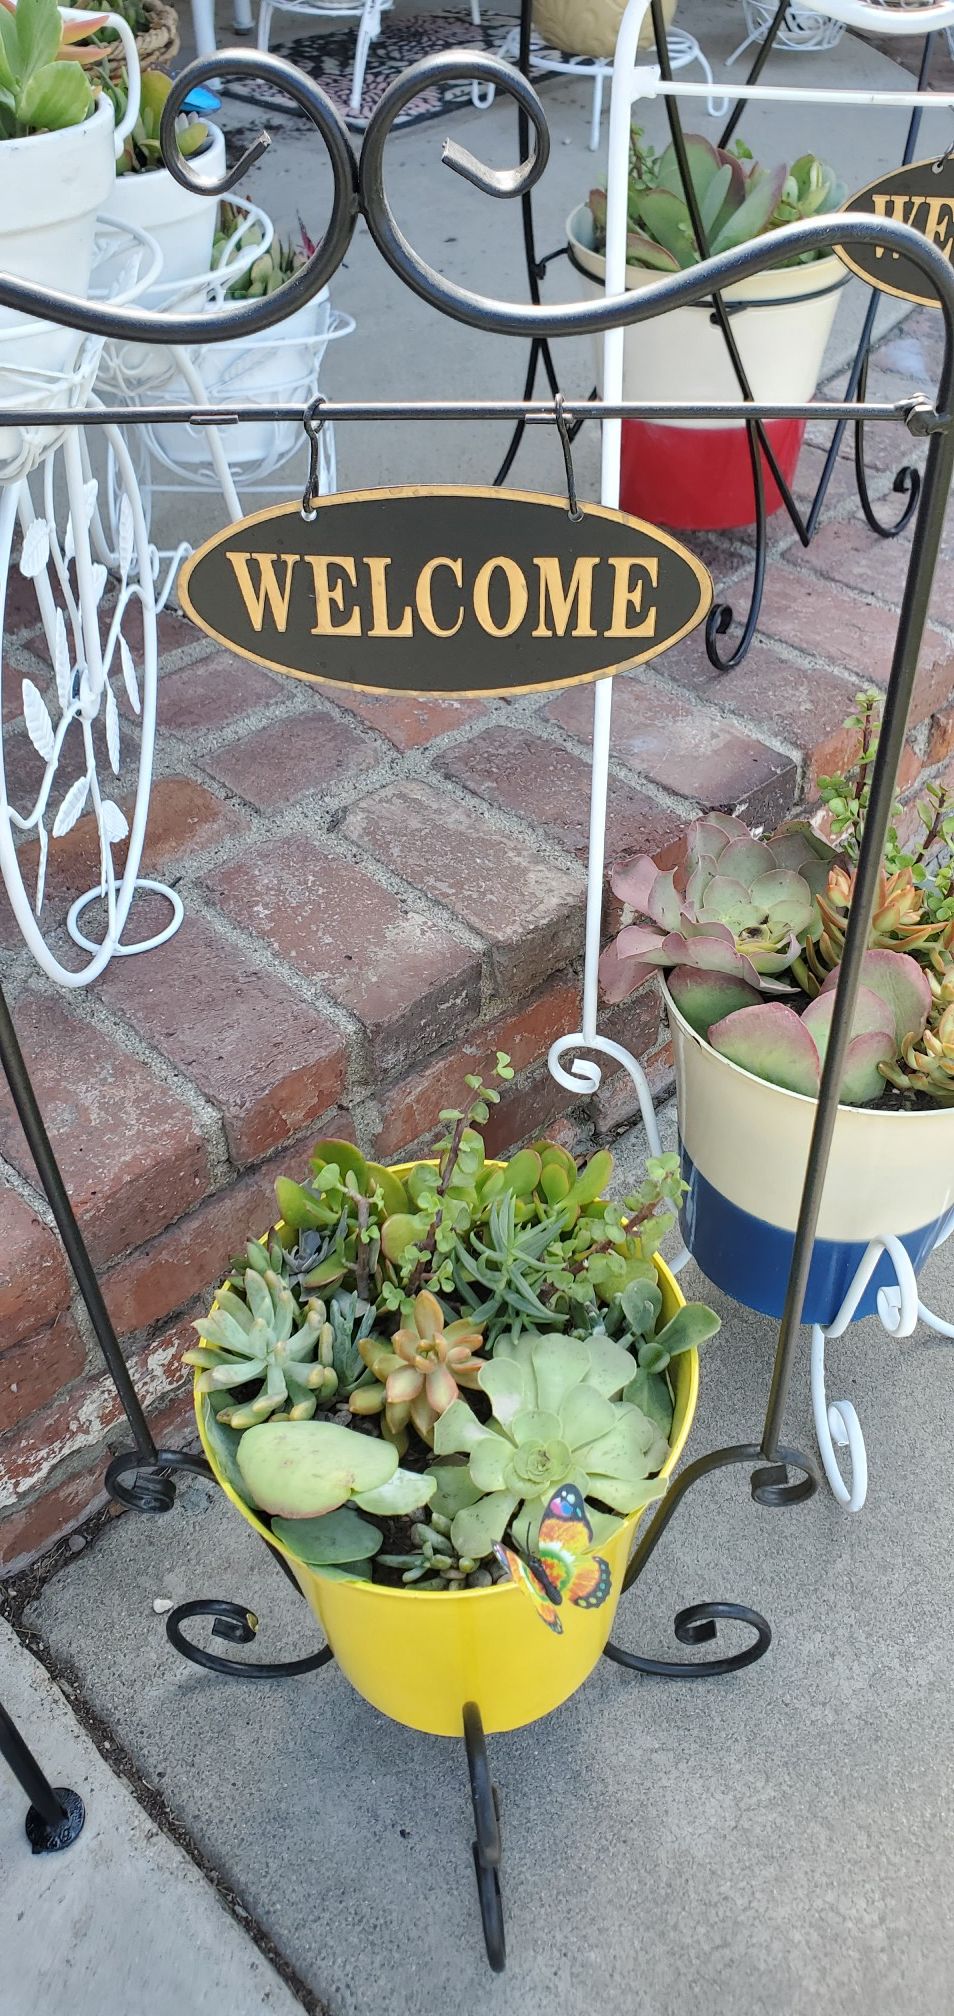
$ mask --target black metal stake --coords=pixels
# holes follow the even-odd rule
[[[79,1836],[85,1823],[85,1806],[79,1795],[69,1788],[52,1786],[7,1710],[0,1703],[0,1754],[13,1773],[30,1804],[25,1823],[25,1830],[34,1855],[57,1852],[71,1845]]]

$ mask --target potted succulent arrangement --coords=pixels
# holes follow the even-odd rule
[[[168,300],[171,286],[207,274],[211,265],[218,206],[213,198],[183,188],[162,162],[160,138],[162,111],[173,84],[169,76],[154,68],[142,76],[138,117],[127,136],[117,161],[116,182],[106,206],[111,217],[146,230],[158,243],[164,263],[156,284],[143,297],[146,306]],[[218,182],[226,170],[225,138],[220,128],[186,110],[176,120],[177,141],[182,157],[201,163],[201,174],[210,181]],[[127,87],[125,76],[107,85],[119,121],[126,111]]]
[[[688,1434],[697,1397],[698,1345],[720,1327],[712,1311],[685,1303],[654,1246],[672,1223],[682,1188],[675,1155],[649,1162],[644,1183],[619,1206],[604,1199],[613,1159],[600,1151],[581,1169],[562,1146],[543,1140],[500,1163],[485,1159],[482,1129],[500,1093],[471,1076],[468,1109],[447,1112],[435,1159],[389,1169],[370,1163],[348,1142],[318,1142],[308,1184],[278,1179],[279,1224],[269,1237],[250,1240],[197,1332],[195,1395],[201,1438],[216,1479],[247,1520],[285,1556],[347,1677],[368,1700],[397,1720],[435,1734],[460,1735],[463,1703],[477,1700],[487,1729],[516,1728],[558,1706],[587,1678],[608,1637],[639,1514],[661,1492]],[[495,1076],[514,1075],[499,1053]]]
[[[803,1178],[851,903],[879,722],[879,695],[863,694],[851,722],[860,733],[856,762],[845,775],[822,781],[833,843],[802,822],[789,823],[769,840],[759,839],[738,819],[713,813],[690,828],[685,866],[678,874],[663,874],[645,857],[616,872],[611,884],[631,916],[601,958],[601,980],[608,999],[621,1000],[656,971],[661,973],[675,1056],[683,1177],[688,1185],[680,1219],[686,1243],[705,1274],[745,1305],[778,1316],[784,1301]],[[934,785],[918,806],[921,836],[906,850],[891,827],[855,1012],[803,1318],[824,1325],[834,1318],[869,1242],[889,1232],[901,1238],[917,1271],[954,1221],[954,802]],[[885,1262],[873,1277],[857,1313],[871,1313],[890,1274]]]
[[[754,487],[746,432],[743,423],[625,421],[622,430],[621,506],[678,529],[712,529],[750,524],[755,516]],[[798,256],[725,289],[733,332],[755,398],[799,404],[813,398],[846,271],[833,252]],[[686,135],[686,149],[696,197],[713,256],[792,223],[839,209],[847,192],[831,168],[812,155],[769,169],[758,164],[741,141],[726,152],[698,135]],[[685,399],[687,386],[698,400],[741,402],[741,394],[723,336],[705,300],[625,330],[624,398],[665,401]],[[626,283],[629,290],[650,285],[661,276],[700,263],[674,149],[658,154],[634,125],[630,153]],[[594,296],[605,286],[606,192],[594,189],[567,221],[570,258]],[[793,479],[806,423],[781,419],[765,425],[785,481]],[[782,503],[776,483],[765,467],[766,500],[770,512]]]
[[[97,212],[106,207],[115,179],[115,157],[125,135],[114,123],[113,107],[94,73],[103,52],[89,37],[112,18],[109,14],[61,12],[53,0],[0,0],[0,271],[35,284],[55,283],[65,292],[86,297],[91,277]],[[75,332],[0,308],[0,364],[7,401],[16,404],[16,367],[53,374],[67,368],[86,340]],[[139,78],[133,41],[124,23],[118,29],[126,39],[131,67],[130,124],[138,109]]]

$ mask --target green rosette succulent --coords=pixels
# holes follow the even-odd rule
[[[511,1522],[516,1546],[532,1552],[541,1517],[554,1490],[573,1481],[585,1497],[625,1517],[662,1494],[664,1487],[656,1475],[668,1452],[668,1442],[638,1405],[617,1398],[635,1375],[631,1352],[602,1332],[585,1340],[556,1333],[499,1339],[493,1360],[482,1368],[477,1382],[491,1404],[492,1420],[483,1425],[464,1401],[455,1402],[436,1424],[434,1446],[437,1457],[465,1453],[471,1485],[481,1494],[473,1505],[463,1505],[452,1520],[450,1537],[459,1554],[479,1561],[490,1553]]]

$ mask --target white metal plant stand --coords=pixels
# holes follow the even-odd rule
[[[787,9],[774,40],[774,48],[802,53],[825,52],[834,48],[844,35],[845,24],[829,15],[803,4],[792,4]],[[726,60],[727,67],[733,64],[752,46],[765,40],[777,10],[770,0],[742,0],[747,34]]]
[[[193,494],[197,489],[222,495],[227,523],[244,516],[243,499],[288,487],[267,481],[303,449],[301,426],[263,422],[230,431],[228,452],[219,426],[199,420],[202,409],[216,410],[238,401],[295,402],[304,407],[316,398],[322,361],[329,342],[354,331],[353,319],[331,309],[327,290],[266,338],[216,346],[170,346],[106,343],[96,385],[101,398],[129,405],[194,402],[197,418],[193,424],[145,425],[133,429],[131,442],[147,526],[151,526],[153,498],[159,494]],[[149,300],[156,311],[172,314],[219,309],[232,287],[273,241],[273,225],[266,213],[246,199],[231,198],[240,220],[214,271],[151,287]],[[320,431],[319,495],[334,490],[337,479],[333,428],[326,426]],[[162,608],[189,547],[185,542],[159,552],[164,571],[156,606]],[[109,458],[110,522],[116,524],[115,469]]]
[[[0,646],[0,701],[15,684],[27,736],[43,766],[40,784],[23,795],[11,782],[0,742],[0,868],[12,910],[28,947],[47,976],[68,989],[90,984],[114,955],[146,949],[170,936],[183,917],[180,899],[163,885],[138,879],[151,787],[155,729],[157,654],[154,578],[158,558],[151,549],[133,464],[118,429],[105,429],[115,469],[114,531],[106,532],[97,481],[91,476],[79,429],[43,427],[42,411],[55,407],[81,408],[91,398],[103,344],[88,337],[69,367],[58,373],[32,369],[23,362],[24,330],[17,326],[0,334],[0,389],[10,404],[22,411],[36,406],[37,425],[0,431],[0,607],[5,608],[15,539],[19,545],[18,575],[31,584],[37,607],[37,631],[29,640],[32,657],[48,661],[48,677],[24,677],[9,671]],[[50,841],[67,836],[85,814],[93,818],[99,862],[98,883],[71,906],[66,926],[75,944],[90,955],[85,964],[68,968],[52,948],[44,928]],[[158,271],[158,250],[146,234],[103,220],[97,232],[97,264],[111,274],[110,300],[131,302],[146,290]],[[121,942],[134,895],[143,886],[167,897],[172,915],[163,931],[136,945]],[[81,929],[80,920],[98,898],[106,905],[103,935],[94,941]],[[123,695],[136,719],[138,750],[120,716]],[[122,873],[116,870],[113,849],[126,846]]]
[[[583,1098],[597,1093],[603,1076],[598,1057],[610,1057],[626,1071],[635,1086],[650,1152],[660,1153],[660,1136],[649,1083],[639,1061],[623,1046],[599,1034],[598,966],[601,944],[613,679],[605,678],[595,685],[582,1018],[581,1030],[558,1038],[549,1050],[549,1069],[559,1085]],[[858,1414],[850,1401],[828,1402],[825,1390],[825,1346],[847,1329],[883,1252],[891,1256],[898,1286],[879,1291],[878,1314],[889,1335],[907,1337],[920,1319],[939,1336],[954,1340],[954,1325],[934,1315],[920,1302],[912,1263],[899,1239],[887,1234],[869,1247],[836,1319],[824,1329],[815,1325],[812,1337],[812,1392],[816,1431],[825,1471],[835,1497],[847,1510],[860,1510],[867,1492],[867,1459]],[[662,81],[658,64],[641,63],[637,46],[651,0],[629,0],[620,28],[612,71],[607,188],[605,294],[620,295],[626,291],[627,188],[633,100],[661,95],[706,96],[707,85],[685,80]],[[733,96],[754,100],[954,108],[954,93],[792,89],[757,84],[734,87]],[[615,510],[620,506],[621,419],[603,419],[600,503]],[[603,336],[603,397],[609,403],[623,401],[624,330],[618,327]],[[890,31],[925,33],[954,27],[954,0],[939,0],[939,4],[912,8]],[[860,28],[884,27],[886,17],[876,0],[829,0],[841,23]],[[844,1484],[834,1446],[848,1450],[852,1468],[852,1486]],[[684,1246],[667,1264],[677,1273],[690,1257]],[[954,1232],[954,1221],[942,1236]]]

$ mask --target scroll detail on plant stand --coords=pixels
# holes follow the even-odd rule
[[[526,83],[493,59],[466,54],[432,59],[415,66],[388,91],[369,127],[358,167],[342,123],[320,90],[278,59],[225,55],[186,71],[165,107],[164,141],[172,139],[177,100],[208,73],[266,74],[302,103],[327,148],[336,193],[325,238],[303,272],[290,282],[284,306],[290,310],[326,284],[347,250],[359,208],[383,257],[406,284],[439,310],[486,331],[522,335],[607,334],[603,402],[585,413],[604,420],[603,495],[610,509],[619,491],[619,416],[634,409],[620,398],[623,329],[627,323],[685,303],[761,269],[766,252],[751,246],[630,297],[623,290],[625,208],[611,192],[608,222],[609,299],[544,309],[468,294],[431,270],[396,228],[384,184],[384,150],[394,119],[425,83],[450,77],[488,82],[518,98],[535,136],[533,154],[514,171],[493,171],[460,148],[448,147],[444,159],[487,194],[519,196],[540,177],[549,144],[541,106]],[[810,1460],[781,1442],[787,1393],[867,935],[954,460],[954,430],[948,408],[954,380],[954,278],[941,256],[909,229],[845,217],[837,235],[848,245],[879,242],[912,258],[936,285],[942,307],[945,354],[936,410],[921,405],[916,417],[931,437],[908,588],[904,600],[812,1135],[788,1289],[761,1440],[712,1451],[683,1469],[647,1525],[622,1578],[625,1590],[640,1577],[683,1499],[701,1477],[729,1468],[745,1469],[754,1501],[773,1509],[801,1502],[817,1488]],[[132,1428],[137,1449],[110,1464],[107,1488],[121,1501],[149,1511],[168,1510],[174,1499],[173,1471],[203,1468],[202,1459],[156,1448],[118,1344],[49,1143],[5,1001],[0,994],[0,1053],[29,1145],[94,1328]],[[2,279],[0,303],[118,340],[169,343],[233,338],[281,319],[281,309],[266,301],[204,318],[77,305],[67,298]],[[602,1050],[596,1015],[596,977],[603,874],[603,837],[612,683],[604,678],[595,688],[594,763],[583,1029],[560,1049]],[[462,1702],[475,1811],[479,1892],[491,1964],[502,1964],[502,1930],[496,1873],[501,1848],[481,1732],[479,1705]],[[720,1601],[696,1605],[676,1621],[679,1641],[697,1648],[726,1616],[751,1625],[756,1640],[730,1657],[669,1662],[649,1660],[615,1646],[605,1648],[618,1663],[679,1678],[736,1670],[762,1656],[770,1640],[769,1626],[753,1612]],[[247,1643],[256,1626],[246,1610],[216,1600],[189,1608],[214,1615],[219,1635]],[[370,410],[389,420],[458,417],[462,407],[434,402],[416,406],[370,402]],[[833,228],[823,221],[789,228],[793,254],[831,243]],[[568,1073],[571,1083],[591,1090],[599,1065],[579,1056]],[[465,401],[467,418],[500,417],[500,402]],[[871,406],[864,417],[904,423],[909,409]],[[628,76],[610,115],[628,129]],[[682,410],[712,419],[726,409],[690,402]],[[330,418],[356,417],[363,409],[329,402]],[[87,427],[114,419],[108,409],[82,415]],[[543,416],[543,409],[516,402],[509,414]],[[775,409],[755,407],[757,417],[778,417]],[[309,1671],[326,1660],[322,1652],[304,1665]],[[183,163],[169,163],[187,181]]]

